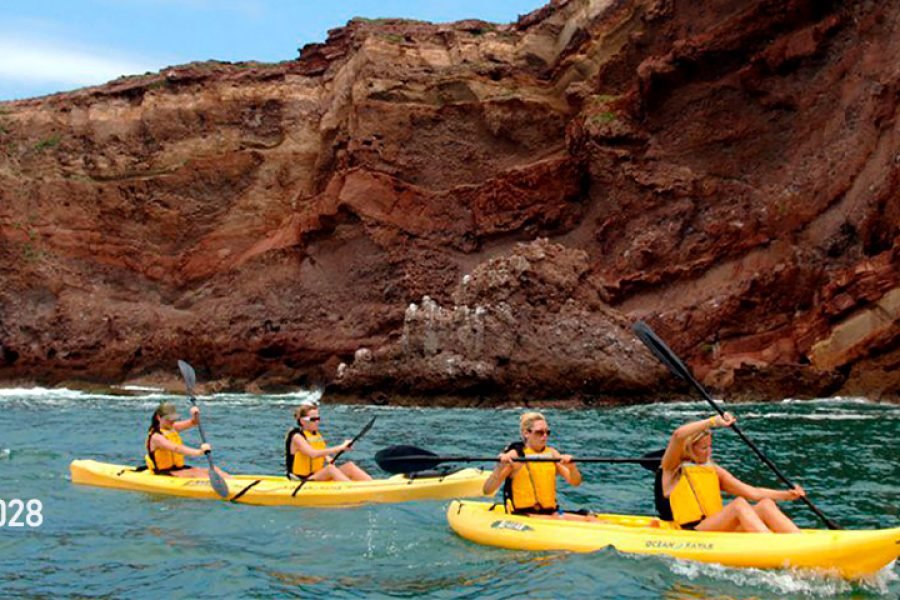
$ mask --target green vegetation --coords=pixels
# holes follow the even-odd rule
[[[44,254],[43,250],[37,248],[29,242],[24,244],[23,251],[23,256],[26,261],[31,262],[35,262],[43,258]]]
[[[375,18],[357,17],[351,18],[351,22],[356,21],[372,24],[385,24],[395,19],[389,18]]]
[[[392,43],[403,43],[405,40],[404,36],[396,34],[384,34],[382,37]]]
[[[593,95],[592,98],[593,101],[598,104],[607,104],[615,101],[619,99],[619,96],[615,95],[597,94],[599,95]]]
[[[473,35],[480,36],[490,32],[494,32],[497,28],[495,24],[485,23],[478,28],[474,28],[469,30]]]
[[[37,143],[34,147],[35,150],[40,152],[41,151],[55,147],[59,144],[61,140],[61,136],[57,135],[53,135]]]
[[[609,111],[604,111],[603,113],[596,114],[591,117],[591,122],[601,124],[606,124],[611,122],[617,119],[617,115],[613,112]]]

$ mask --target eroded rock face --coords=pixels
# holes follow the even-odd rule
[[[535,390],[554,381],[553,387],[539,400],[578,397],[583,401],[622,401],[653,388],[664,373],[662,368],[631,333],[628,320],[601,301],[589,281],[589,263],[587,253],[540,240],[527,244],[518,244],[509,255],[487,261],[462,278],[452,296],[452,305],[442,306],[428,296],[407,307],[400,341],[356,359],[342,371],[328,391],[341,394],[361,388],[374,392],[388,389],[420,395],[441,395],[450,390],[452,395],[519,403],[534,399]]]
[[[328,382],[345,363],[334,389],[350,397],[378,389],[425,395],[462,392],[490,401],[500,397],[650,397],[672,382],[629,340],[626,323],[645,318],[711,387],[727,394],[772,397],[852,393],[888,398],[900,395],[900,333],[895,297],[900,286],[900,133],[897,116],[900,97],[900,8],[893,3],[736,0],[708,5],[667,1],[556,0],[509,26],[470,21],[441,25],[399,20],[355,21],[302,50],[300,59],[276,65],[196,63],[45,99],[0,103],[0,380],[29,382],[160,380],[175,375],[174,359],[185,358],[220,387],[254,389]]]

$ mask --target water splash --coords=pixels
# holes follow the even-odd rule
[[[791,570],[763,570],[751,568],[735,569],[716,564],[702,563],[690,561],[674,560],[669,567],[674,574],[694,580],[704,577],[720,581],[726,581],[743,587],[766,588],[780,595],[832,596],[852,591],[852,585],[844,580],[817,573]]]

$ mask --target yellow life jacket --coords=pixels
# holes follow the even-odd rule
[[[306,455],[299,451],[291,453],[293,457],[290,472],[294,475],[301,477],[308,477],[314,474],[320,470],[325,466],[325,456],[314,458]],[[320,433],[313,434],[309,434],[302,430],[293,429],[288,435],[287,445],[290,453],[292,446],[293,434],[298,433],[303,436],[313,449],[322,450],[327,447],[326,442]]]
[[[680,525],[697,522],[714,515],[722,510],[723,506],[718,476],[714,465],[700,465],[684,464],[681,468],[681,474],[677,483],[669,496],[669,502],[674,521]]]
[[[550,512],[557,510],[556,493],[556,464],[552,462],[538,462],[530,463],[526,462],[511,478],[510,493],[510,499],[513,511],[519,511],[533,509]],[[526,446],[523,452],[525,457],[553,457],[552,448],[547,447],[541,452],[537,452]]]
[[[184,467],[184,456],[179,453],[160,448],[150,451],[150,442],[151,438],[154,433],[160,433],[167,439],[173,443],[179,445],[183,445],[182,439],[177,431],[173,429],[169,430],[161,430],[149,430],[146,442],[147,454],[145,457],[145,462],[148,468],[156,472],[161,472]]]

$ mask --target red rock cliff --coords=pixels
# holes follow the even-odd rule
[[[233,388],[330,382],[335,396],[456,395],[493,403],[502,397],[634,398],[651,395],[671,381],[627,332],[628,322],[644,317],[717,391],[753,397],[842,394],[895,397],[900,393],[900,259],[900,69],[900,7],[894,3],[800,1],[558,0],[508,26],[472,21],[443,25],[398,20],[352,21],[291,61],[274,65],[202,63],[45,98],[0,104],[0,380],[34,382],[151,380],[186,357],[202,375]]]

